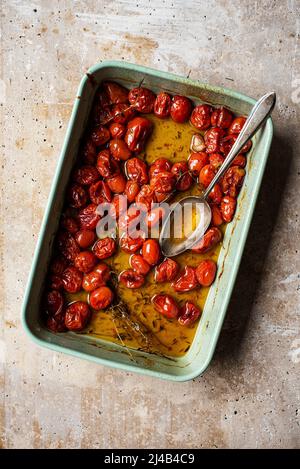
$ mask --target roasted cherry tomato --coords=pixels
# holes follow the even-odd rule
[[[96,183],[91,185],[89,188],[89,193],[91,201],[95,204],[98,205],[105,202],[110,202],[112,199],[112,195],[109,187],[107,183],[103,181],[97,181]]]
[[[227,156],[235,142],[238,136],[238,134],[231,134],[222,138],[220,142],[220,151],[226,156]],[[239,153],[247,153],[250,149],[252,145],[252,141],[250,139],[242,148]]]
[[[114,123],[122,124],[126,124],[129,120],[133,118],[135,114],[135,109],[131,106],[127,104],[115,104],[117,105],[113,106],[112,111],[113,119]]]
[[[206,152],[192,152],[189,157],[188,160],[188,165],[189,169],[192,173],[195,176],[199,176],[200,172],[204,166],[205,166],[209,163],[208,156]]]
[[[130,121],[127,126],[127,130],[124,139],[130,151],[137,153],[140,153],[144,149],[146,141],[150,135],[152,131],[153,125],[151,121],[143,117],[136,117]]]
[[[190,291],[196,288],[198,285],[196,274],[194,268],[189,266],[185,266],[183,270],[180,274],[178,278],[172,283],[172,286],[176,292],[185,292]]]
[[[236,208],[236,199],[230,196],[226,196],[222,199],[220,208],[223,220],[227,223],[231,222],[233,218]]]
[[[169,319],[172,319],[177,317],[179,310],[179,309],[176,302],[170,295],[166,294],[157,294],[151,300],[154,307],[158,312]]]
[[[215,278],[217,268],[215,262],[211,260],[207,259],[200,262],[196,269],[196,276],[198,281],[201,286],[208,287],[212,284]]]
[[[124,271],[119,275],[119,282],[126,286],[127,288],[134,289],[140,288],[144,283],[145,279],[143,275],[139,274],[132,269],[128,269]]]
[[[212,225],[216,227],[222,225],[223,221],[222,215],[219,207],[215,205],[214,204],[211,208],[212,212]]]
[[[208,129],[211,125],[211,116],[212,110],[211,106],[210,106],[206,104],[202,104],[195,107],[191,115],[191,124],[199,130],[204,130]]]
[[[93,230],[97,228],[96,227],[100,219],[100,216],[96,213],[97,207],[97,205],[92,203],[93,204],[90,204],[79,212],[78,217],[78,221],[79,219],[81,229],[89,230]]]
[[[215,168],[215,169],[219,169],[221,165],[222,165],[224,161],[224,157],[219,153],[212,153],[210,154],[209,155],[209,164]]]
[[[131,238],[133,237],[123,235],[120,239],[119,244],[121,249],[125,252],[130,253],[134,253],[142,247],[145,240],[141,237]]]
[[[236,134],[240,133],[246,121],[246,118],[241,116],[234,119],[231,124],[228,131],[228,134]]]
[[[63,257],[58,257],[53,259],[50,265],[50,272],[56,275],[60,275],[60,277],[67,266],[68,265],[67,260]]]
[[[66,268],[62,275],[62,279],[64,287],[65,290],[70,293],[75,293],[79,291],[80,291],[82,283],[82,278],[83,278],[82,274],[76,267],[72,266]]]
[[[170,110],[170,114],[173,121],[180,123],[186,122],[189,118],[192,110],[192,104],[190,100],[186,97],[177,95],[172,98],[172,102]]]
[[[152,204],[156,202],[156,197],[155,192],[151,189],[150,185],[146,184],[142,186],[140,191],[136,197],[136,202],[140,205],[145,205],[145,206],[149,211],[151,208]]]
[[[48,285],[49,283],[49,288],[55,290],[62,290],[63,288],[63,286],[62,277],[58,275],[52,274],[49,276]]]
[[[224,136],[225,133],[224,130],[219,127],[213,127],[206,131],[204,135],[204,139],[206,147],[206,151],[209,153],[215,153],[220,151],[220,144],[221,140]]]
[[[89,272],[93,269],[97,262],[97,259],[94,253],[90,251],[82,251],[82,252],[78,254],[75,258],[74,263],[75,267],[80,271],[84,273],[88,273]]]
[[[244,169],[237,166],[231,166],[225,173],[222,179],[221,184],[222,189],[223,193],[232,197],[237,197],[237,196],[242,185],[245,174],[245,170]]]
[[[97,92],[95,98],[95,103],[92,112],[93,121],[97,124],[104,124],[109,121],[112,117],[111,112],[111,105],[110,101],[106,92],[102,89],[102,90]]]
[[[46,312],[47,314],[52,316],[61,313],[63,309],[64,303],[63,297],[61,293],[56,290],[52,290],[47,293],[46,298],[45,304]]]
[[[92,271],[84,275],[83,279],[82,286],[85,291],[90,292],[102,286],[104,286],[109,279],[110,275],[109,268],[107,264],[101,263],[96,266]]]
[[[95,232],[92,230],[79,230],[75,235],[75,239],[77,243],[81,248],[85,249],[89,247],[94,243],[95,239]]]
[[[128,103],[128,90],[122,86],[117,83],[108,81],[107,81],[102,84],[105,93],[107,97],[108,101],[109,104],[113,104]]]
[[[106,238],[100,239],[97,241],[93,247],[93,251],[97,258],[100,259],[105,259],[110,257],[115,253],[116,249],[116,243],[113,238],[107,237]]]
[[[166,193],[170,193],[175,188],[176,182],[176,176],[171,172],[169,172],[165,171],[160,173],[156,176],[153,176],[150,181],[150,186],[153,191],[164,194]]]
[[[167,258],[164,261],[155,268],[155,282],[160,283],[174,280],[177,275],[179,271],[179,266],[178,264],[175,260]]]
[[[129,262],[132,269],[136,272],[141,275],[147,275],[151,268],[151,267],[145,259],[139,254],[133,254],[130,258]]]
[[[85,165],[75,170],[73,177],[74,181],[79,184],[84,185],[90,185],[96,182],[100,177],[99,178],[99,173],[95,167],[90,165]]]
[[[221,240],[222,236],[222,234],[220,230],[216,227],[211,227],[213,228],[208,229],[202,238],[199,243],[192,248],[192,251],[198,253],[204,253],[208,251],[213,247]]]
[[[139,182],[128,180],[130,181],[127,181],[125,190],[124,194],[127,198],[129,203],[131,203],[135,201],[136,197],[140,191],[140,185],[137,183]]]
[[[110,141],[109,146],[110,151],[112,156],[115,160],[120,161],[120,160],[124,161],[128,160],[131,156],[131,152],[128,148],[124,140],[118,139],[120,138],[115,138]]]
[[[155,101],[153,110],[155,115],[160,118],[167,118],[170,114],[170,110],[172,102],[171,98],[169,94],[165,92],[160,92],[157,96]]]
[[[205,166],[201,169],[199,176],[199,181],[205,188],[209,186],[209,185],[213,179],[216,173],[216,172],[215,168],[211,165],[210,164]]]
[[[140,184],[147,184],[148,180],[148,169],[146,163],[137,157],[129,159],[126,163],[125,168],[127,178]]]
[[[110,189],[113,193],[121,194],[124,192],[126,185],[126,180],[123,174],[121,173],[120,173],[108,178],[106,181]]]
[[[209,198],[212,203],[217,204],[217,205],[221,203],[221,198],[222,200],[223,194],[221,188],[219,184],[215,184],[213,188],[210,192],[209,194]]]
[[[159,224],[165,217],[166,213],[164,208],[162,207],[153,207],[148,213],[146,217],[146,221],[147,225],[150,230],[155,228],[155,227],[159,226]]]
[[[138,112],[145,113],[151,113],[153,110],[154,104],[156,97],[154,93],[150,90],[146,88],[142,87],[137,87],[130,90],[128,97],[130,103]]]
[[[60,232],[58,235],[57,239],[57,243],[58,249],[65,257],[68,261],[73,262],[77,254],[79,254],[80,250],[74,238],[70,233],[66,232]]]
[[[111,289],[106,286],[102,286],[92,291],[89,296],[89,302],[92,308],[96,310],[100,310],[105,309],[109,306],[110,306],[113,300],[113,293]]]
[[[172,167],[171,171],[176,177],[176,189],[180,191],[184,191],[188,190],[191,186],[193,182],[193,180],[191,174],[189,173],[189,169],[187,163],[184,161],[183,161],[175,163]]]
[[[142,249],[142,255],[143,257],[148,263],[149,264],[153,266],[157,264],[160,258],[161,254],[159,244],[155,239],[149,239],[144,242]]]
[[[232,166],[238,166],[242,168],[243,168],[247,165],[246,164],[247,161],[245,156],[241,154],[238,154],[234,159],[232,163]]]
[[[92,140],[90,139],[86,141],[82,148],[81,153],[81,157],[85,164],[88,165],[92,165],[95,163],[96,157],[96,147]]]
[[[233,119],[233,115],[232,114],[229,110],[223,107],[214,110],[211,115],[211,125],[214,127],[220,127],[224,129],[225,129],[229,128]]]
[[[110,133],[108,129],[102,125],[99,125],[94,128],[91,133],[91,138],[95,146],[97,147],[101,146],[105,144],[109,141],[110,137]]]
[[[73,217],[65,216],[63,216],[62,219],[61,224],[62,228],[63,228],[70,233],[71,233],[73,234],[77,232],[79,228],[78,223]]]
[[[88,197],[87,198],[87,193],[84,187],[78,184],[74,184],[69,188],[68,192],[67,197],[69,203],[71,207],[81,209],[79,208],[83,208],[86,205]]]
[[[84,329],[88,322],[91,316],[91,312],[89,308],[88,304],[82,301],[77,301],[68,306],[66,310],[65,319],[65,325],[68,330],[75,331],[80,331]]]
[[[162,172],[170,172],[172,167],[172,163],[168,160],[165,158],[158,158],[155,162],[150,165],[149,172],[149,177],[151,178],[158,175]]]
[[[178,322],[183,326],[189,326],[193,324],[199,318],[201,314],[201,310],[194,305],[195,304],[190,301],[186,301],[183,307],[181,308],[180,309],[178,317]]]
[[[63,332],[67,331],[67,329],[65,325],[65,313],[63,310],[62,312],[57,314],[53,316],[48,317],[47,320],[46,324],[47,328],[53,332],[57,333],[58,332]]]
[[[121,214],[127,210],[127,202],[126,197],[122,196],[124,195],[117,194],[115,195],[114,196],[112,202],[112,210],[110,211],[110,215],[114,218],[118,219]]]
[[[114,123],[110,124],[109,129],[111,136],[114,139],[120,139],[124,137],[126,132],[126,129],[124,125],[119,123],[113,122]]]
[[[108,149],[107,149],[100,151],[97,157],[97,162],[96,166],[98,171],[103,178],[107,178],[111,177],[120,172],[120,169],[118,164],[117,161],[111,158],[110,153]]]
[[[135,228],[138,224],[141,217],[142,208],[144,208],[137,204],[133,204],[128,207],[128,209],[121,214],[120,213],[119,222],[119,231],[122,232],[126,231],[130,231],[131,227]]]

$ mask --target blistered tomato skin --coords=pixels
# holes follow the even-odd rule
[[[119,243],[120,247],[123,251],[131,254],[134,253],[139,250],[142,246],[144,242],[144,239],[140,237],[132,238],[128,236],[123,235],[120,239]]]
[[[92,230],[79,230],[75,235],[75,239],[78,245],[83,249],[85,249],[89,247],[94,243],[95,239],[96,236],[94,231]]]
[[[120,273],[119,278],[119,282],[121,283],[128,288],[132,289],[136,289],[141,287],[144,284],[145,280],[144,276],[136,272],[132,269],[128,269]]]
[[[93,203],[97,205],[101,204],[99,203],[110,202],[112,199],[112,195],[110,189],[108,185],[105,181],[99,181],[94,184],[92,184],[89,188],[89,192],[90,198]]]
[[[144,242],[142,249],[142,255],[145,260],[152,266],[156,265],[159,261],[161,254],[159,244],[155,239],[149,239]]]
[[[219,153],[212,153],[210,154],[209,155],[209,164],[214,167],[214,168],[218,170],[223,163],[225,158]]]
[[[246,118],[241,116],[234,119],[231,124],[228,131],[229,134],[236,134],[240,133],[246,121]]]
[[[201,286],[205,287],[209,287],[213,282],[215,278],[217,268],[215,262],[211,260],[207,259],[208,260],[204,260],[197,266],[196,271],[196,276],[198,281]]]
[[[164,261],[155,268],[155,282],[160,283],[174,280],[177,275],[179,271],[179,266],[178,264],[175,260],[167,258]]]
[[[150,186],[153,191],[163,194],[169,193],[173,191],[175,187],[176,183],[176,176],[171,172],[169,172],[165,171],[160,173],[156,176],[153,176],[150,181]]]
[[[170,110],[170,114],[173,121],[177,123],[181,123],[185,122],[189,119],[192,109],[192,104],[190,100],[186,97],[177,95],[173,97],[171,106]]]
[[[129,262],[132,269],[139,274],[144,276],[148,274],[151,268],[151,267],[145,259],[139,254],[133,254],[130,258]]]
[[[57,245],[58,249],[61,253],[68,261],[73,262],[77,254],[79,254],[80,250],[74,238],[70,233],[66,232],[60,232],[57,237]]]
[[[201,316],[201,312],[199,308],[198,308],[190,301],[186,301],[184,305],[180,310],[178,316],[178,322],[183,326],[189,326],[195,323],[197,319]]]
[[[245,174],[245,170],[244,169],[237,166],[231,166],[225,173],[222,179],[221,184],[222,189],[223,193],[232,197],[237,197],[237,196],[242,185]]]
[[[192,248],[192,251],[198,253],[204,253],[208,251],[218,243],[222,238],[222,234],[220,230],[216,227],[211,227],[213,228],[208,229],[202,238],[199,243]]]
[[[213,127],[206,131],[204,135],[204,140],[206,145],[206,149],[207,153],[218,153],[220,150],[220,146],[221,140],[225,134],[224,130],[218,127]]]
[[[113,118],[114,123],[119,124],[125,125],[128,121],[134,117],[135,113],[135,109],[131,106],[128,104],[115,104],[117,105],[113,106],[112,112]]]
[[[84,186],[93,184],[94,183],[98,180],[99,180],[99,174],[97,170],[94,166],[88,165],[86,165],[79,168],[74,172],[73,178],[75,182]]]
[[[77,232],[79,228],[78,223],[73,217],[63,216],[62,219],[61,223],[61,227],[70,233],[73,234]]]
[[[114,139],[120,139],[124,137],[126,132],[126,129],[124,125],[119,123],[113,122],[115,123],[110,124],[109,129],[111,136]]]
[[[171,98],[169,94],[165,92],[160,92],[157,96],[155,101],[154,103],[154,107],[153,111],[156,116],[163,119],[168,117],[170,114],[170,110],[172,102]]]
[[[96,227],[100,219],[100,217],[97,213],[97,205],[92,203],[80,211],[78,215],[78,219],[80,224],[80,228],[86,230],[92,230],[96,229]]]
[[[49,315],[55,315],[61,312],[63,308],[64,304],[63,296],[62,295],[59,291],[55,290],[52,290],[47,293],[45,302],[46,312]]]
[[[212,225],[216,227],[221,226],[223,222],[223,220],[221,212],[219,207],[215,205],[214,204],[211,208],[212,212]]]
[[[149,211],[151,208],[152,204],[156,202],[156,196],[154,190],[148,184],[144,184],[136,197],[136,203],[145,205],[145,206]]]
[[[92,291],[89,296],[89,302],[91,307],[96,310],[100,310],[105,309],[109,306],[110,306],[113,300],[113,293],[111,289],[106,286],[102,286]]]
[[[153,125],[151,121],[143,117],[136,117],[130,121],[127,126],[127,130],[124,139],[129,150],[137,154],[141,152],[144,149],[146,142],[152,131]]]
[[[139,158],[135,157],[130,159],[126,162],[125,169],[128,180],[129,179],[142,185],[143,184],[147,184],[148,182],[148,169],[146,163]]]
[[[188,164],[184,161],[180,162],[178,162],[173,165],[171,171],[176,177],[176,189],[180,191],[184,191],[188,190],[191,186],[193,182],[192,176],[189,172]]]
[[[89,140],[87,140],[83,146],[81,153],[81,157],[84,163],[88,165],[92,165],[95,163],[96,157],[96,147],[92,141],[91,139]]]
[[[128,97],[130,104],[134,107],[136,111],[147,114],[152,112],[153,110],[154,104],[156,97],[154,93],[150,90],[146,88],[142,87],[137,87],[130,90]]]
[[[68,330],[75,331],[80,331],[84,329],[88,322],[91,316],[91,312],[86,302],[78,301],[73,303],[66,309],[65,320],[65,325]]]
[[[115,82],[114,82],[107,81],[102,84],[103,88],[104,91],[107,97],[108,104],[112,104],[127,103],[128,101],[128,90],[124,87]]]
[[[101,146],[105,144],[109,141],[110,137],[110,133],[108,129],[105,127],[101,125],[95,127],[91,133],[91,138],[95,146],[97,147]]]
[[[246,164],[247,161],[245,156],[241,154],[238,154],[234,159],[232,163],[232,166],[238,166],[242,168],[243,168],[247,165]]]
[[[65,312],[61,312],[53,316],[48,317],[46,323],[47,328],[51,331],[57,333],[66,332],[67,330],[65,323]]]
[[[195,107],[192,113],[190,121],[191,121],[191,124],[199,130],[207,130],[211,125],[211,114],[212,110],[211,106],[210,106],[206,104],[202,104]]]
[[[69,188],[68,192],[67,197],[69,203],[71,207],[79,209],[84,207],[86,205],[88,198],[87,193],[84,187],[78,184],[74,184]]]
[[[151,300],[154,307],[158,312],[169,319],[172,319],[177,317],[179,310],[179,309],[176,302],[170,295],[166,294],[157,294]]]
[[[140,191],[140,186],[138,182],[129,180],[130,181],[127,181],[125,190],[124,195],[126,195],[127,198],[129,203],[131,203],[135,201],[136,197]]]
[[[113,138],[115,139],[110,140],[109,146],[110,152],[113,158],[118,161],[124,161],[128,160],[131,156],[131,152],[125,142],[125,141],[118,138]]]
[[[107,179],[106,181],[108,185],[108,186],[112,192],[118,194],[122,194],[124,191],[126,187],[126,180],[123,174],[121,173],[119,173]]]
[[[106,238],[100,239],[97,241],[93,247],[93,251],[97,258],[101,260],[104,259],[111,257],[114,254],[116,250],[116,243],[113,238],[107,237]]]
[[[227,109],[223,107],[220,108],[215,110],[214,110],[211,115],[211,124],[214,128],[216,126],[224,129],[228,129],[232,123],[233,117],[232,113]]]
[[[180,274],[178,278],[172,283],[172,286],[176,292],[186,292],[190,291],[194,289],[198,286],[198,283],[196,275],[195,270],[194,268],[189,266],[185,266],[183,270]]]
[[[75,257],[74,264],[76,268],[80,271],[84,273],[88,273],[89,272],[93,269],[97,262],[97,259],[93,252],[89,251],[83,251]]]
[[[150,165],[149,172],[149,177],[151,178],[158,175],[162,172],[170,172],[172,167],[172,164],[168,159],[164,158],[160,158],[156,160],[155,161],[155,162]]]
[[[222,199],[220,208],[223,220],[227,223],[231,222],[233,218],[236,208],[236,199],[230,196],[226,196]]]
[[[53,259],[50,265],[50,272],[53,274],[58,275],[62,275],[63,271],[64,271],[68,264],[65,258],[63,257],[57,257]]]
[[[104,286],[109,279],[110,277],[110,273],[109,268],[107,264],[101,263],[96,266],[92,271],[84,275],[83,279],[82,286],[85,291],[90,292],[102,286]]]
[[[110,151],[107,149],[100,151],[97,157],[97,161],[96,166],[99,173],[103,178],[107,178],[111,177],[120,172],[120,169],[117,161],[111,158]]]
[[[205,188],[209,186],[209,185],[213,179],[216,173],[216,172],[215,168],[211,165],[210,164],[205,166],[201,169],[199,176],[199,181]]]
[[[73,266],[69,266],[71,267],[66,268],[62,275],[62,279],[64,288],[68,293],[75,293],[80,291],[82,284],[82,280],[83,276],[81,272],[75,267]]]
[[[205,152],[192,152],[189,157],[188,160],[188,165],[189,169],[194,176],[198,177],[203,167],[209,164],[208,154]]]

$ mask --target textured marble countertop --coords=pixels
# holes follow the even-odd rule
[[[0,356],[1,386],[0,435],[3,448],[78,447],[168,447],[240,447],[299,447],[300,439],[299,371],[300,367],[300,237],[299,222],[300,200],[300,138],[299,133],[300,87],[299,2],[291,0],[233,1],[166,0],[138,1],[41,1],[3,0],[1,16],[2,67],[0,84],[1,112],[1,250],[1,323]],[[273,89],[278,93],[278,103],[274,115],[275,135],[263,183],[233,296],[212,365],[203,377],[181,384],[171,383],[117,371],[37,347],[25,335],[20,322],[20,308],[44,209],[79,81],[89,66],[104,59],[121,59],[197,78],[204,82],[229,87],[254,97]]]

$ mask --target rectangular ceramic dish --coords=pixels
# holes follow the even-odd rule
[[[132,358],[121,346],[92,337],[70,333],[54,334],[46,329],[40,319],[40,301],[54,237],[57,229],[65,192],[71,170],[75,161],[80,140],[86,125],[93,100],[98,84],[105,79],[114,80],[128,87],[137,86],[143,78],[143,86],[147,86],[155,91],[164,90],[174,94],[181,94],[190,97],[195,103],[206,102],[216,105],[224,105],[238,114],[247,115],[255,102],[253,99],[228,89],[214,87],[171,74],[123,62],[103,62],[92,67],[81,81],[62,150],[54,178],[35,253],[23,304],[22,319],[25,330],[36,343],[54,350],[64,352],[105,365],[176,381],[189,380],[204,372],[211,361],[223,322],[237,273],[260,186],[273,134],[272,120],[268,120],[264,128],[255,136],[252,149],[248,159],[246,177],[238,201],[237,212],[234,219],[227,227],[218,262],[218,275],[210,290],[192,346],[185,356],[171,359],[132,350]]]

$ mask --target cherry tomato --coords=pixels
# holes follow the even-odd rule
[[[131,180],[127,181],[125,190],[124,194],[125,194],[127,198],[129,203],[130,203],[134,202],[136,197],[140,191],[140,186],[136,181],[132,181]]]
[[[212,110],[211,106],[210,106],[206,104],[202,104],[195,107],[191,115],[191,124],[199,130],[204,130],[208,129],[211,125],[211,116]]]
[[[128,97],[130,104],[134,106],[134,107],[138,112],[145,113],[151,113],[153,110],[154,104],[156,97],[154,93],[150,90],[146,88],[142,87],[137,87],[130,90]]]
[[[142,208],[144,208],[139,205],[133,204],[130,207],[120,215],[119,220],[119,231],[121,232],[125,231],[129,231],[131,226],[136,227],[141,216]]]
[[[56,275],[61,275],[67,266],[68,264],[66,259],[61,257],[56,257],[51,261],[50,268],[50,272]]]
[[[68,261],[72,262],[75,258],[77,254],[79,254],[80,250],[74,238],[70,233],[66,232],[60,232],[57,237],[57,243],[58,249],[65,257]]]
[[[177,95],[172,98],[172,102],[170,110],[170,114],[173,121],[180,123],[186,122],[189,118],[192,110],[192,104],[190,100],[186,97]]]
[[[52,290],[61,290],[63,289],[63,285],[62,278],[60,275],[52,274],[51,273],[48,280],[49,288]]]
[[[61,293],[56,290],[52,290],[47,293],[46,298],[45,304],[46,312],[47,314],[52,316],[61,313],[63,309],[64,303],[63,297]]]
[[[124,125],[123,124],[112,122],[114,123],[110,124],[109,129],[111,136],[114,139],[120,139],[124,137],[126,132],[126,129]]]
[[[97,259],[93,252],[89,251],[83,251],[77,255],[74,261],[74,264],[76,268],[80,271],[84,273],[88,273],[89,272],[93,269],[97,262]]]
[[[108,99],[108,103],[110,104],[114,104],[127,103],[128,101],[128,90],[124,87],[114,82],[107,81],[102,84],[102,85],[106,95]]]
[[[165,171],[170,172],[172,167],[172,163],[168,160],[165,158],[158,158],[155,162],[151,164],[149,170],[149,174],[150,178],[151,178],[160,174],[163,170],[164,173]]]
[[[157,202],[160,203],[168,199],[172,194],[171,192],[169,193],[162,193],[155,191],[154,190],[155,197]]]
[[[137,273],[141,275],[147,275],[151,268],[150,266],[143,257],[139,254],[133,254],[130,258],[129,262],[132,269]]]
[[[246,118],[241,116],[234,119],[231,124],[228,131],[228,134],[236,134],[240,133],[246,121]]]
[[[91,133],[91,138],[93,142],[96,147],[101,146],[108,142],[110,138],[110,133],[108,129],[102,125],[99,125],[93,129]]]
[[[219,169],[221,165],[222,165],[224,161],[224,157],[219,153],[212,153],[210,154],[209,155],[209,164],[215,168],[215,169]]]
[[[110,306],[113,300],[113,293],[111,289],[106,286],[102,286],[92,291],[89,296],[89,302],[92,308],[96,310],[100,310],[105,309],[109,306]]]
[[[67,331],[67,329],[65,325],[65,313],[63,310],[62,312],[57,314],[53,316],[48,317],[47,320],[46,324],[47,328],[53,332],[57,333],[58,332],[63,332]]]
[[[148,182],[148,171],[147,164],[143,161],[140,159],[136,157],[129,159],[126,163],[125,167],[127,178],[140,184],[147,184]]]
[[[167,118],[170,114],[170,110],[172,102],[171,98],[169,94],[165,92],[160,92],[157,96],[155,101],[153,110],[155,115],[160,118]]]
[[[232,197],[236,197],[242,185],[245,174],[245,170],[244,169],[237,166],[231,166],[225,173],[222,179],[221,184],[222,189],[223,193]]]
[[[189,157],[188,160],[188,166],[190,170],[194,176],[199,176],[201,169],[209,163],[208,156],[206,152],[192,152]]]
[[[176,292],[185,292],[190,291],[194,289],[198,286],[198,283],[196,275],[195,270],[194,268],[189,266],[185,266],[183,270],[180,274],[178,278],[172,283],[172,286]]]
[[[233,119],[233,116],[231,112],[227,109],[223,107],[216,109],[212,112],[211,119],[211,125],[214,127],[220,127],[224,129],[225,129],[229,128]]]
[[[160,283],[168,281],[172,281],[177,275],[179,271],[179,266],[178,264],[175,260],[167,258],[164,261],[155,268],[155,282]]]
[[[133,118],[135,114],[135,109],[131,106],[127,104],[115,104],[117,105],[113,106],[112,111],[113,119],[114,123],[122,124],[126,124],[129,120]]]
[[[126,180],[123,174],[121,173],[119,173],[107,179],[107,181],[106,181],[110,189],[113,193],[121,194],[124,192],[126,185]]]
[[[142,249],[142,255],[145,260],[152,266],[157,264],[160,258],[161,254],[159,244],[155,239],[149,239],[144,242]]]
[[[75,239],[77,243],[81,248],[85,249],[89,247],[94,243],[95,239],[95,232],[92,230],[79,230],[75,235]]]
[[[91,316],[91,312],[87,303],[81,301],[77,301],[68,306],[66,310],[65,319],[65,325],[68,330],[75,331],[80,331],[84,329],[88,322]]]
[[[62,275],[62,279],[64,287],[65,290],[70,293],[75,293],[79,291],[80,291],[82,283],[82,278],[83,278],[82,274],[76,267],[72,266],[66,268]]]
[[[150,186],[152,190],[156,192],[165,194],[166,193],[173,192],[171,191],[175,188],[176,182],[176,176],[171,172],[164,171],[157,175],[158,176],[153,176],[150,181]]]
[[[165,209],[162,207],[154,207],[156,208],[152,208],[148,213],[146,217],[146,221],[147,225],[150,230],[155,228],[155,227],[159,226],[160,221],[164,219],[166,214]]]
[[[212,165],[208,164],[201,169],[199,177],[199,181],[205,188],[209,186],[209,185],[213,179],[216,173],[216,171]]]
[[[101,91],[96,93],[95,102],[94,107],[92,111],[93,121],[94,119],[95,124],[100,124],[105,123],[110,120],[112,116],[111,113],[111,104],[109,100],[108,96],[105,91]]]
[[[90,292],[102,286],[104,286],[109,279],[110,275],[109,268],[107,264],[101,263],[103,264],[98,264],[92,271],[84,275],[82,285],[82,287],[85,291]]]
[[[149,209],[150,211],[152,204],[156,203],[156,197],[155,192],[151,189],[150,185],[146,184],[142,186],[140,191],[136,197],[136,202],[140,205],[145,205],[148,211]]]
[[[232,166],[237,166],[243,168],[247,165],[246,164],[247,161],[245,156],[241,154],[238,154],[234,159],[232,163]]]
[[[221,202],[221,206],[220,208],[223,220],[227,223],[231,222],[233,218],[236,208],[236,199],[230,196],[224,196]]]
[[[209,194],[209,198],[213,203],[218,205],[219,204],[221,203],[221,198],[222,200],[223,194],[221,188],[219,184],[215,184],[213,188]]]
[[[223,221],[222,215],[220,210],[218,206],[214,205],[211,207],[212,213],[212,225],[217,227],[221,225],[222,225]]]
[[[220,144],[220,150],[226,157],[230,151],[236,140],[238,135],[236,134],[230,134],[232,135],[228,135],[221,139]],[[239,153],[247,153],[250,149],[252,145],[252,141],[250,139],[242,148]]]
[[[74,234],[75,233],[77,232],[79,228],[78,223],[73,217],[63,216],[62,219],[61,224],[62,228],[63,228],[70,233]]]
[[[128,160],[131,156],[131,153],[126,144],[125,141],[118,138],[117,138],[110,140],[109,147],[112,156],[115,160],[120,161],[120,160],[124,161]]]
[[[120,248],[125,252],[129,253],[133,253],[140,249],[143,246],[144,240],[142,237],[131,238],[133,237],[122,235],[119,241]]]
[[[112,198],[112,195],[109,187],[107,183],[103,181],[99,181],[94,184],[92,184],[89,188],[89,193],[91,201],[95,204],[98,205],[105,202],[111,202]]]
[[[97,207],[97,205],[92,203],[93,204],[90,204],[79,212],[78,217],[80,224],[81,229],[88,230],[92,230],[96,229],[96,227],[100,219],[100,216],[96,213]]]
[[[206,147],[206,151],[209,153],[215,153],[220,151],[220,144],[221,140],[224,136],[225,133],[224,130],[219,127],[213,127],[206,131],[204,135],[204,139]]]
[[[119,282],[126,286],[127,288],[134,289],[140,288],[144,283],[145,279],[143,275],[139,274],[132,269],[128,269],[124,271],[119,275]]]
[[[116,249],[116,243],[113,238],[107,237],[106,238],[100,239],[96,242],[93,248],[94,253],[98,259],[105,259],[110,257],[115,253]]]
[[[117,161],[112,159],[110,155],[110,153],[108,149],[104,149],[106,150],[103,150],[98,154],[96,167],[97,166],[98,171],[103,178],[108,178],[120,172],[120,169],[118,164]]]
[[[177,317],[179,310],[179,309],[176,302],[170,295],[166,294],[157,294],[151,300],[155,309],[161,314],[169,319],[172,319]]]
[[[81,157],[85,164],[88,165],[92,165],[95,163],[96,157],[96,147],[92,140],[91,141],[90,139],[86,141],[81,151]]]
[[[195,245],[192,249],[193,252],[200,253],[204,253],[208,251],[213,247],[221,240],[222,236],[222,234],[220,230],[216,227],[212,227],[207,230],[207,231],[201,239],[199,243]]]
[[[180,191],[184,191],[188,190],[191,186],[193,182],[192,176],[190,175],[188,165],[185,161],[175,163],[172,167],[171,171],[176,177],[176,189]]]
[[[73,177],[74,181],[79,184],[84,185],[90,185],[94,183],[98,180],[99,180],[99,173],[95,167],[90,165],[85,165],[75,170]]]
[[[146,141],[150,135],[152,131],[153,125],[151,121],[143,117],[136,117],[130,121],[127,125],[127,130],[124,139],[130,151],[137,153],[140,153],[144,149]]]
[[[120,215],[126,211],[127,209],[127,201],[125,196],[117,194],[115,195],[114,196],[112,202],[113,208],[114,206],[114,212],[113,209],[110,213],[110,215],[114,218],[118,219]]]
[[[180,309],[178,317],[178,322],[183,326],[189,326],[193,324],[199,318],[201,314],[201,310],[194,305],[195,304],[190,301],[186,301],[183,307],[181,308]]]
[[[196,276],[199,283],[201,285],[204,287],[209,287],[213,282],[215,278],[217,268],[215,262],[211,260],[207,259],[200,262],[196,269]]]
[[[86,190],[81,185],[77,184],[73,184],[69,189],[68,191],[67,198],[69,203],[71,207],[76,208],[82,208],[86,205],[88,197],[87,196]]]

